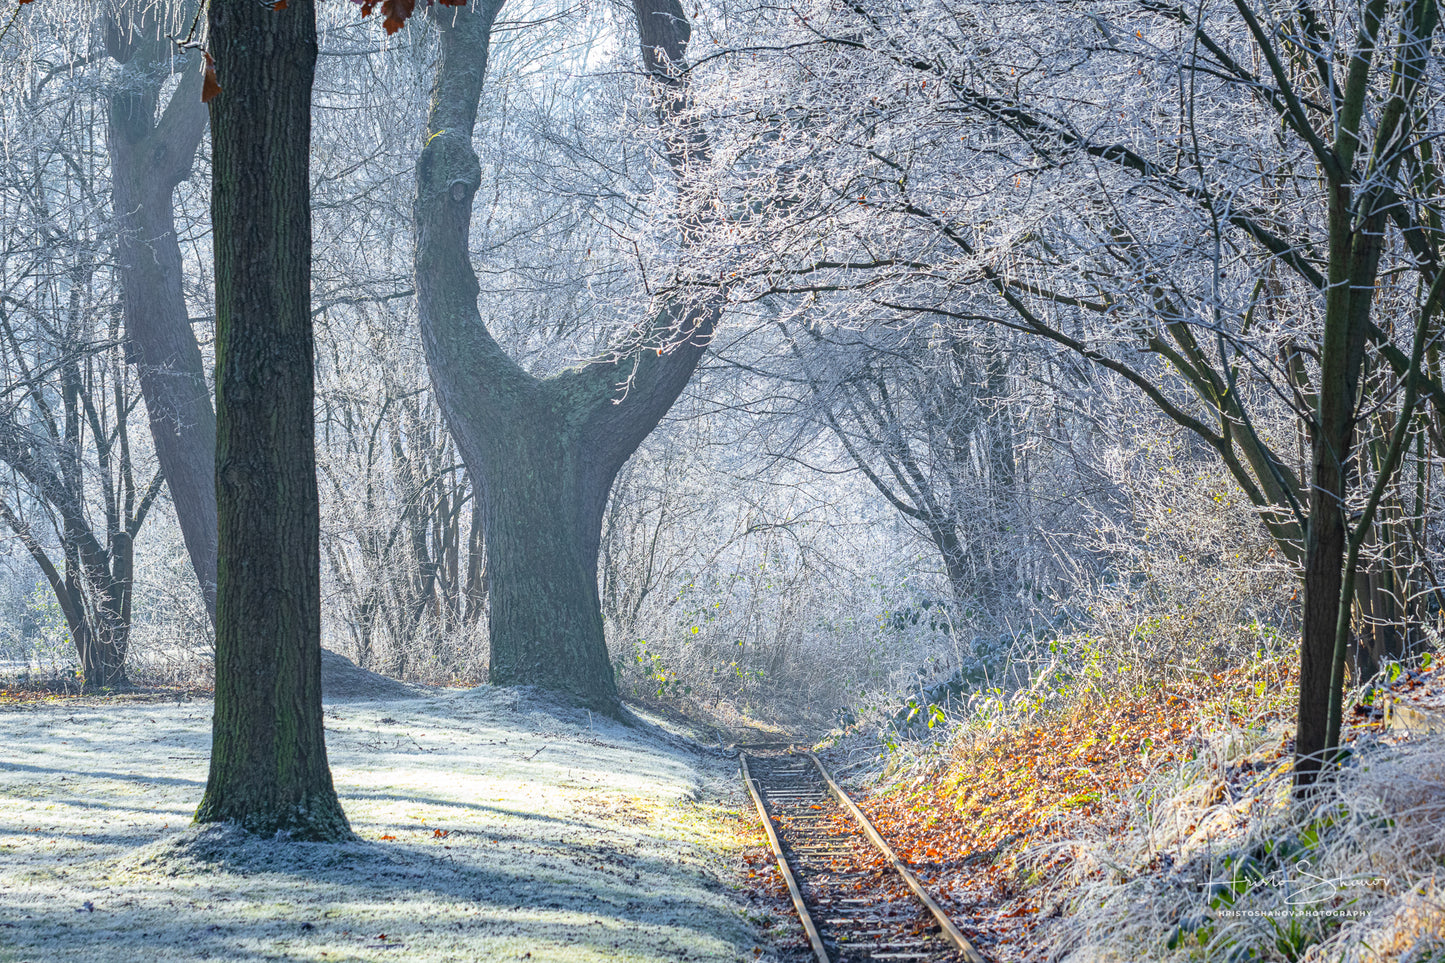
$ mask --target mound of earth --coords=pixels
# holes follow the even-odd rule
[[[415,699],[427,694],[424,690],[362,668],[346,657],[323,648],[321,655],[321,677],[324,702],[331,702],[365,700],[384,700]]]
[[[746,800],[732,762],[661,743],[653,734],[592,715],[553,712],[533,690],[431,690],[421,699],[334,702],[326,707],[327,751],[335,787],[357,839],[337,844],[254,838],[225,825],[194,826],[191,819],[208,780],[213,705],[209,699],[170,703],[36,702],[4,710],[0,750],[0,963],[258,963],[265,960],[365,963],[450,963],[475,960],[544,963],[780,963],[795,956],[773,951],[755,922],[764,919],[738,889],[746,875],[738,850],[760,839],[741,818]],[[349,677],[396,692],[399,685],[351,667]],[[787,918],[769,908],[768,923]]]

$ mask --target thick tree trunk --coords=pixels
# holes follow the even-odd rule
[[[113,208],[117,221],[117,260],[129,360],[136,364],[157,455],[208,613],[214,624],[216,591],[215,418],[200,349],[191,327],[182,287],[181,255],[174,225],[173,190],[191,175],[194,159],[207,123],[207,110],[200,102],[201,76],[199,57],[177,87],[158,121],[155,116],[158,93],[170,73],[171,43],[152,22],[148,28],[113,27],[106,33],[108,54],[123,64],[121,78],[109,96],[109,152],[112,169]],[[137,39],[134,33],[148,31],[152,35]],[[130,19],[121,9],[115,19]]]
[[[491,443],[484,459],[484,540],[490,577],[491,679],[496,684],[529,684],[566,692],[592,706],[609,709],[618,695],[604,640],[597,576],[602,511],[611,479],[604,488],[588,480],[585,466],[577,464],[578,453],[586,449],[544,403],[531,417]]]
[[[319,513],[314,456],[314,368],[310,303],[311,240],[309,198],[310,106],[317,47],[312,0],[293,0],[282,10],[248,0],[212,0],[209,13],[211,46],[222,91],[211,103],[214,158],[213,201],[217,318],[217,448],[218,570],[215,710],[210,776],[197,821],[232,821],[257,834],[283,832],[304,839],[347,839],[351,833],[334,791],[327,761],[322,718],[320,671]]]
[[[493,20],[502,5],[495,0],[464,8],[432,8],[441,37],[441,52],[424,147],[417,166],[416,228],[416,285],[423,342],[439,404],[482,501],[490,612],[491,681],[542,686],[609,713],[620,709],[605,641],[597,587],[597,564],[603,508],[616,474],[677,398],[703,353],[718,315],[718,304],[690,307],[675,303],[661,305],[642,339],[617,351],[617,360],[598,362],[542,380],[521,369],[488,333],[477,308],[479,285],[470,261],[469,236],[473,198],[480,184],[480,168],[472,142]],[[660,57],[680,66],[690,30],[677,0],[641,0],[635,5],[645,61],[660,89],[659,110],[680,112],[684,101],[681,82]],[[666,144],[670,160],[678,167],[705,153],[705,143],[695,137]],[[625,398],[616,388],[627,381]]]

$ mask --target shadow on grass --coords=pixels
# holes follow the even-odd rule
[[[339,791],[343,807],[351,800],[371,800],[399,802],[423,806],[463,809],[500,817],[524,819],[530,821],[550,823],[584,829],[602,829],[605,828],[585,821],[482,804],[415,794],[403,794],[349,788]]]
[[[47,774],[67,774],[86,779],[109,779],[139,783],[195,787],[204,787],[204,780],[189,779],[148,774],[124,773],[104,770],[50,767],[38,766],[7,761],[4,765],[6,769]]]
[[[722,899],[707,897],[719,887],[702,873],[680,870],[675,862],[561,840],[487,834],[495,843],[428,852],[416,844],[357,842],[331,844],[257,838],[228,825],[216,824],[148,845],[114,861],[121,890],[90,896],[92,908],[19,901],[14,892],[0,890],[0,919],[16,923],[0,930],[0,949],[9,944],[16,960],[156,960],[162,947],[183,950],[185,959],[259,960],[326,950],[344,959],[373,958],[369,951],[400,950],[411,938],[446,943],[448,948],[428,946],[424,959],[463,959],[472,940],[499,940],[533,947],[570,945],[606,956],[610,948],[630,943],[627,958],[682,959],[687,943],[732,943],[746,938],[736,915]],[[503,841],[525,847],[526,857],[497,852]],[[628,934],[650,930],[641,940]]]

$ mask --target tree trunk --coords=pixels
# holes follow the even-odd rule
[[[424,147],[417,165],[416,226],[416,288],[423,341],[438,401],[482,504],[490,610],[491,678],[494,683],[538,685],[608,713],[620,708],[604,637],[597,585],[597,563],[603,509],[616,474],[677,398],[703,354],[719,313],[719,301],[697,306],[663,303],[637,342],[617,347],[614,360],[595,362],[546,379],[534,378],[513,361],[487,331],[477,308],[479,285],[470,261],[469,237],[473,198],[480,185],[480,167],[472,142],[493,23],[500,1],[444,10],[433,19],[441,33],[441,50]],[[686,103],[682,81],[662,60],[681,66],[690,29],[677,0],[640,0],[636,4],[644,60],[659,92],[659,111],[681,113]],[[674,167],[705,157],[706,145],[697,135],[665,145]]]
[[[566,692],[595,707],[609,708],[618,697],[604,638],[597,574],[602,512],[612,478],[590,482],[576,458],[582,446],[545,402],[514,429],[491,443],[484,459],[484,540],[490,577],[491,679],[495,684],[529,684]]]
[[[191,175],[195,155],[207,124],[207,109],[200,103],[201,75],[199,58],[177,86],[159,120],[155,118],[158,93],[170,72],[171,44],[154,23],[144,27],[115,26],[131,12],[118,10],[106,34],[108,55],[123,64],[122,78],[109,95],[109,153],[112,169],[112,203],[117,222],[117,264],[129,360],[136,364],[159,464],[166,479],[184,541],[213,625],[215,620],[216,578],[216,514],[214,468],[216,423],[200,350],[190,323],[182,287],[181,255],[174,225],[173,191]]]
[[[293,0],[282,10],[248,0],[212,0],[209,12],[211,46],[222,91],[211,103],[214,161],[212,202],[216,275],[218,581],[215,702],[211,768],[197,821],[234,821],[251,832],[320,840],[346,839],[352,835],[333,788],[324,741],[320,678],[319,512],[314,451],[314,367],[310,302],[311,250],[309,180],[311,92],[317,49],[313,2]]]
[[[1294,773],[1295,792],[1302,795],[1317,779],[1330,751],[1330,704],[1339,698],[1333,678],[1336,640],[1341,618],[1347,618],[1355,593],[1342,593],[1348,532],[1346,501],[1352,477],[1356,401],[1361,383],[1366,331],[1379,248],[1377,239],[1362,232],[1357,238],[1352,223],[1353,208],[1348,185],[1332,185],[1330,214],[1330,287],[1326,293],[1324,329],[1320,345],[1320,386],[1311,442],[1311,484],[1309,491],[1303,589],[1303,617]],[[1381,231],[1380,217],[1373,217],[1365,224],[1366,231]]]
[[[133,556],[133,540],[127,532],[112,532],[110,550],[102,565],[93,565],[87,571],[90,591],[97,599],[88,613],[83,592],[76,591],[78,612],[89,616],[84,643],[76,636],[86,690],[126,687],[129,683],[125,669],[130,627]]]
[[[925,522],[931,537],[943,560],[952,598],[954,611],[961,620],[969,618],[973,609],[982,603],[980,599],[986,599],[986,592],[978,583],[978,579],[967,563],[967,550],[961,541],[951,520],[930,518]]]
[[[1294,771],[1294,779],[1297,789],[1313,784],[1319,773],[1327,746],[1328,713],[1334,645],[1340,605],[1346,538],[1345,520],[1341,502],[1345,481],[1330,444],[1317,437],[1313,444],[1315,484],[1310,489],[1308,525],[1303,583],[1303,622]]]
[[[487,573],[484,561],[485,549],[482,534],[484,530],[484,501],[478,490],[474,490],[472,501],[472,512],[467,544],[467,558],[464,605],[462,619],[468,625],[477,623],[485,607],[488,594]]]
[[[127,646],[128,626],[118,624],[108,625],[102,620],[99,631],[91,631],[89,626],[84,626],[84,637],[77,635],[75,639],[81,660],[85,690],[124,688],[129,684],[125,669],[125,659]]]

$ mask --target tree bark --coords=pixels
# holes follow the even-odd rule
[[[1327,761],[1326,755],[1337,748],[1331,736],[1330,706],[1340,701],[1342,681],[1333,682],[1336,641],[1341,619],[1348,620],[1355,591],[1342,592],[1349,526],[1346,501],[1354,473],[1357,398],[1361,389],[1366,339],[1381,248],[1383,217],[1367,193],[1357,204],[1349,185],[1338,181],[1331,185],[1329,220],[1329,286],[1325,295],[1324,329],[1320,344],[1320,387],[1311,441],[1312,484],[1310,488],[1303,589],[1303,616],[1294,772],[1295,793],[1303,795],[1316,780]],[[1366,216],[1355,222],[1362,209]]]
[[[332,785],[324,741],[320,678],[319,512],[314,451],[314,366],[310,304],[311,247],[309,181],[311,91],[317,51],[313,2],[293,0],[282,10],[248,0],[212,0],[209,12],[211,47],[222,92],[211,102],[217,333],[217,468],[218,560],[216,690],[210,775],[196,821],[232,821],[257,834],[287,833],[296,838],[334,841],[352,835]]]
[[[484,541],[490,578],[491,680],[498,684],[538,684],[570,693],[605,710],[617,695],[605,645],[597,576],[602,514],[613,477],[595,478],[577,458],[587,450],[545,390],[540,390],[535,410],[518,413],[513,429],[490,443],[482,467]]]
[[[1347,482],[1337,454],[1339,437],[1337,417],[1332,432],[1328,431],[1329,421],[1317,431],[1312,453],[1314,483],[1310,490],[1303,584],[1303,617],[1294,773],[1295,785],[1300,788],[1314,783],[1323,765],[1327,739],[1329,694],[1335,635],[1340,603],[1346,536],[1343,496]]]
[[[216,422],[199,345],[191,327],[182,287],[181,257],[174,221],[173,190],[191,176],[195,156],[207,124],[207,108],[200,102],[201,66],[197,57],[157,120],[158,93],[170,72],[170,43],[157,24],[146,19],[136,28],[120,25],[132,12],[120,8],[104,30],[107,53],[122,65],[121,77],[109,95],[109,152],[112,169],[112,204],[117,223],[117,265],[129,360],[136,364],[157,455],[210,619],[215,622],[216,590],[216,513],[214,469]]]
[[[611,360],[595,362],[546,379],[535,378],[515,363],[492,337],[477,311],[478,283],[468,255],[472,205],[481,173],[472,142],[493,20],[502,4],[496,0],[447,9],[433,18],[441,34],[441,51],[424,148],[418,162],[415,218],[417,227],[416,286],[423,341],[439,403],[482,503],[490,610],[491,680],[497,684],[534,684],[605,712],[616,713],[620,705],[605,642],[597,585],[597,566],[603,509],[616,474],[677,398],[703,354],[718,316],[718,304],[663,303],[636,343],[620,347]],[[682,82],[667,64],[681,66],[690,29],[677,0],[638,0],[636,4],[644,61],[655,82],[659,112],[679,113],[686,97]],[[706,144],[694,136],[668,142],[665,150],[676,168],[703,157]]]

